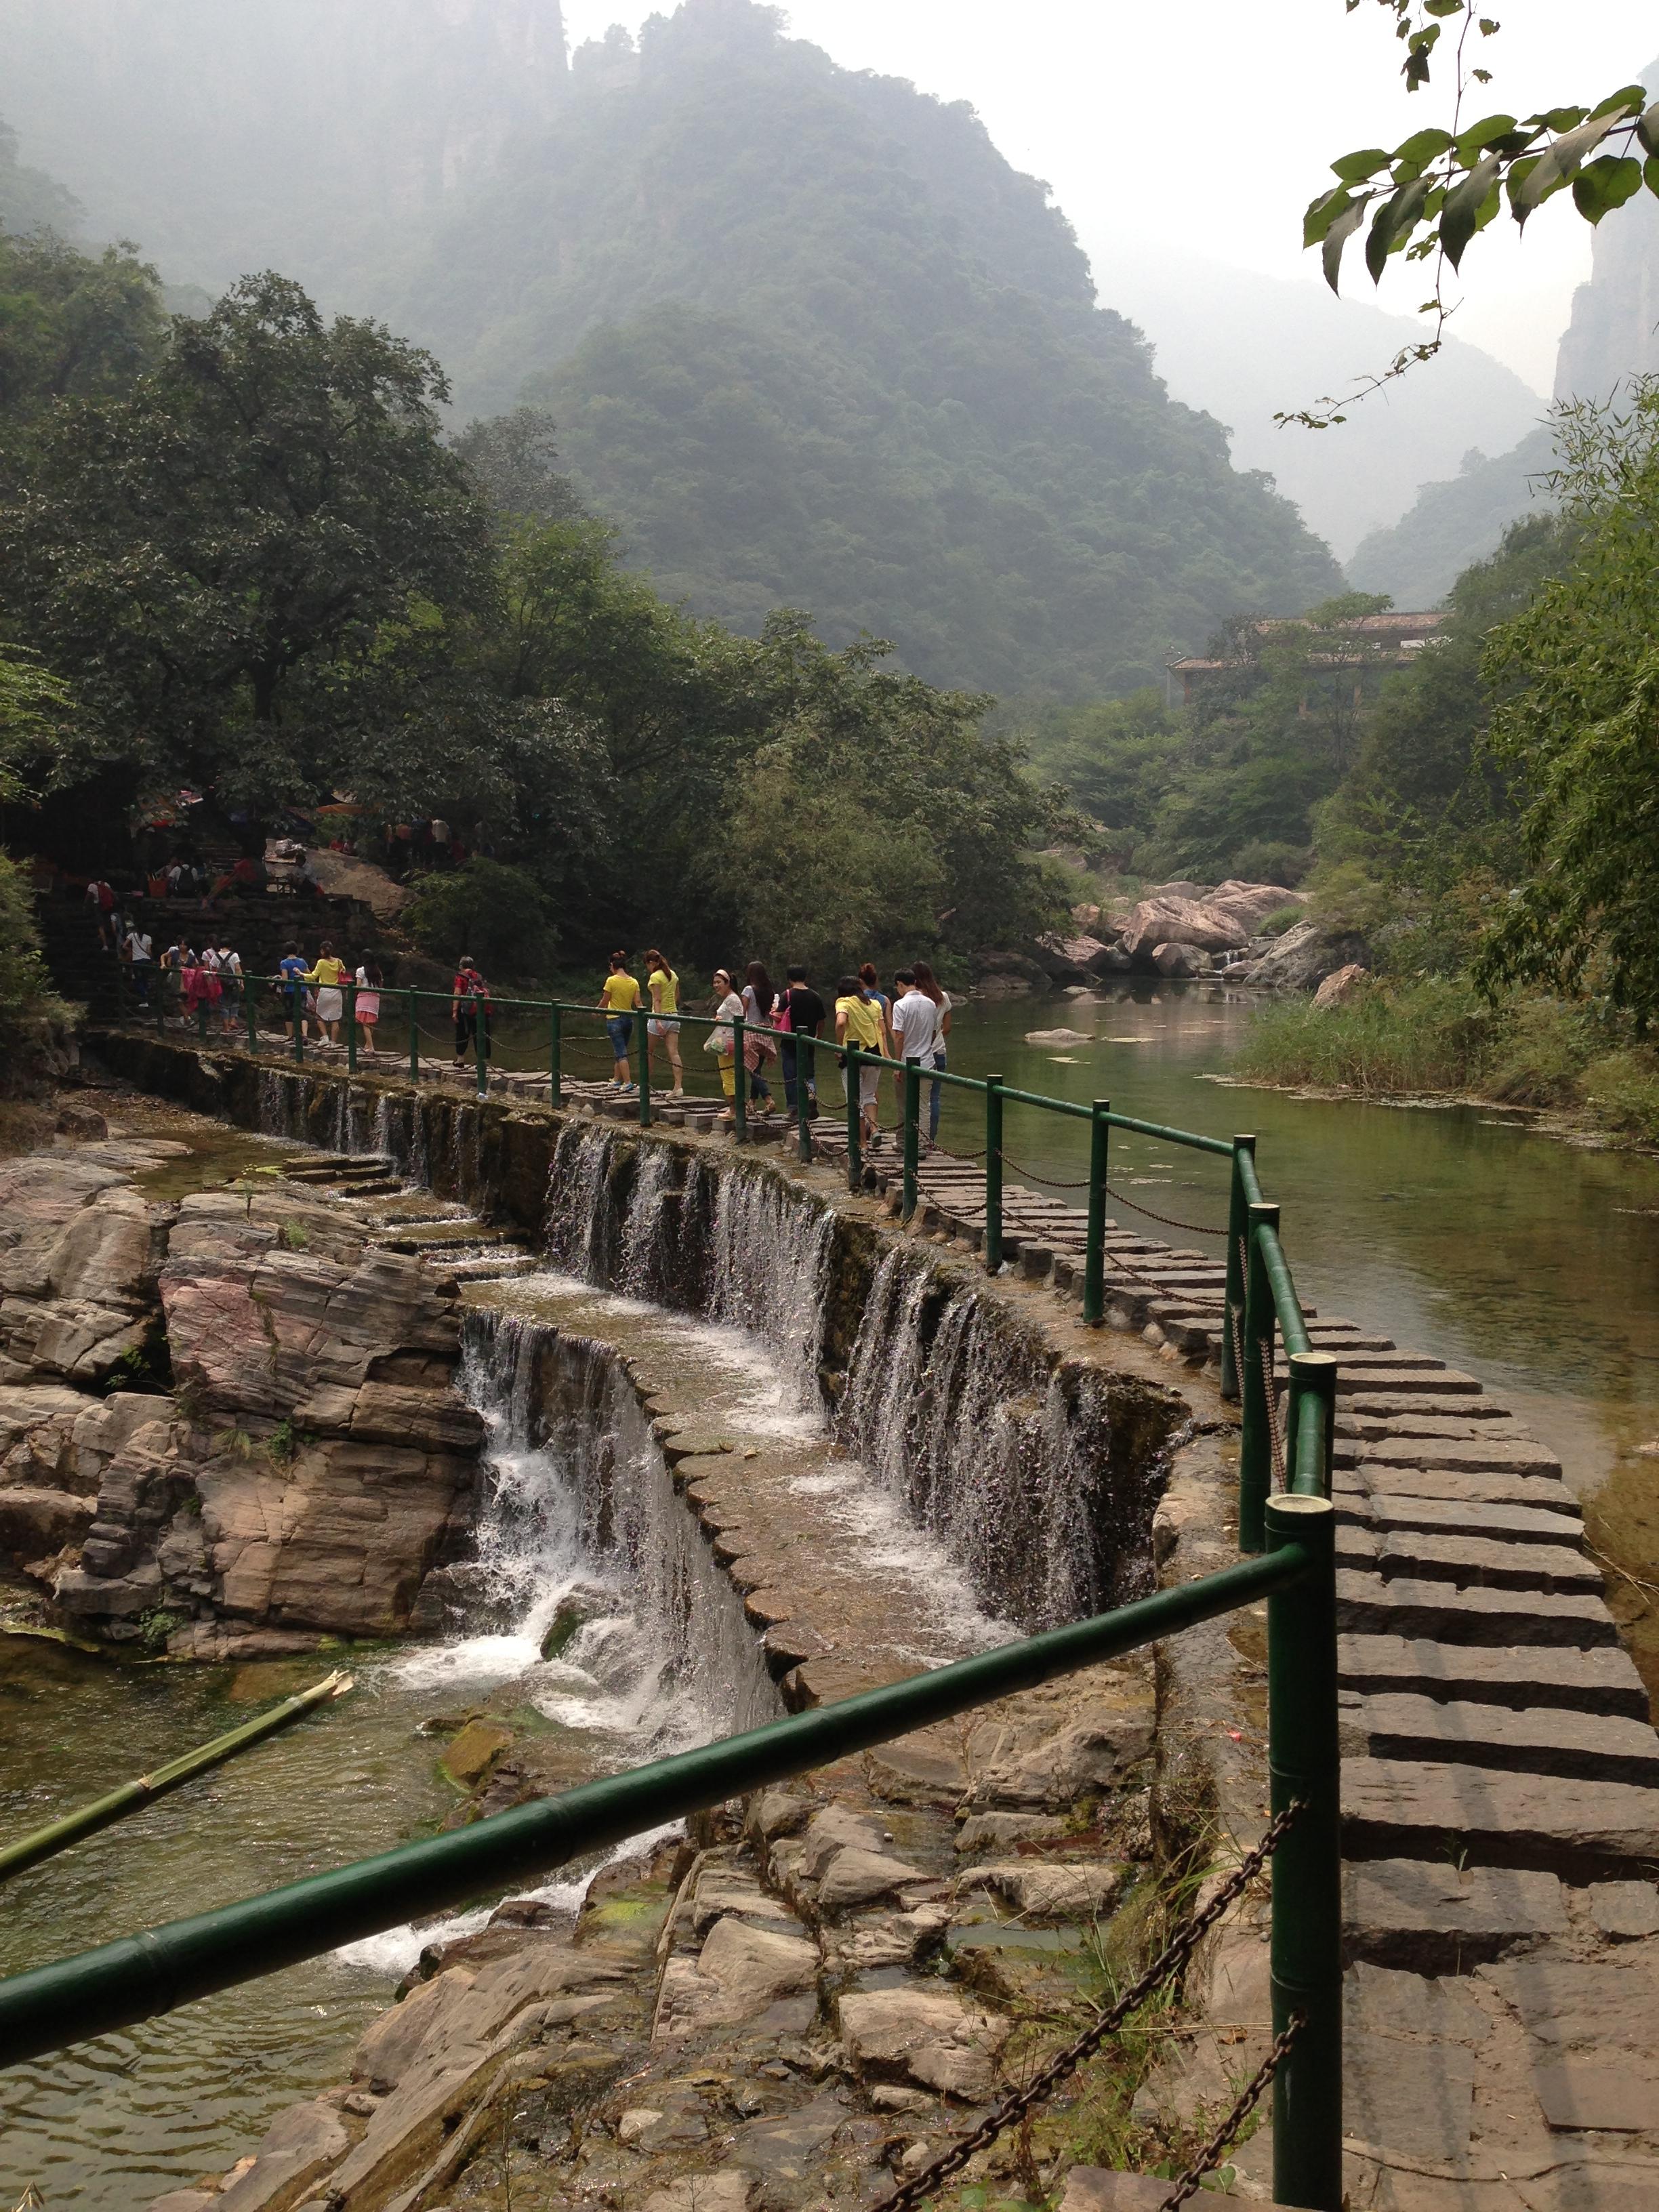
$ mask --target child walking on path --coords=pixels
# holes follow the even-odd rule
[[[850,1044],[862,1052],[890,1056],[886,1026],[880,1001],[868,993],[861,975],[844,975],[841,980],[836,1003],[836,1042],[844,1048]],[[877,1103],[880,1069],[875,1065],[859,1063],[859,1096],[862,1142],[872,1147],[877,1137]],[[850,1063],[843,1060],[848,1098],[854,1087]]]

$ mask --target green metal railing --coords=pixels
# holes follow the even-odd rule
[[[1337,2212],[1341,2202],[1341,2002],[1340,1812],[1334,1528],[1330,1489],[1338,1363],[1314,1350],[1279,1237],[1279,1208],[1263,1200],[1252,1134],[1222,1139],[1010,1087],[1000,1074],[974,1079],[802,1035],[775,1039],[794,1051],[797,1138],[803,1162],[813,1158],[812,1086],[828,1053],[847,1071],[847,1182],[864,1188],[859,1073],[872,1066],[900,1077],[903,1212],[917,1207],[921,1090],[931,1082],[975,1095],[983,1102],[987,1268],[1003,1265],[1004,1128],[1011,1106],[1086,1122],[1090,1134],[1084,1316],[1104,1317],[1109,1143],[1115,1128],[1227,1160],[1230,1176],[1221,1391],[1240,1403],[1239,1565],[1112,1612],[599,1783],[0,1982],[0,2065],[106,2032],[418,1917],[453,1908],[664,1823],[1266,1599],[1267,1610],[1270,1786],[1273,1814],[1299,1808],[1278,1847],[1273,1882],[1272,1978],[1274,2036],[1303,2022],[1274,2078],[1273,2196],[1282,2204]],[[592,1004],[493,1000],[492,1011],[538,1014],[546,1020],[551,1103],[562,1104],[570,1018],[605,1018]],[[746,1023],[678,1013],[683,1030],[730,1032],[730,1126],[740,1144],[750,1133]],[[646,1010],[631,1022],[639,1123],[649,1128],[654,1115]],[[381,989],[380,1001],[406,1000],[409,1076],[419,1080],[419,1003],[449,1003],[450,994]],[[258,1003],[280,980],[247,978],[241,1008],[252,1050],[260,1051]],[[489,1093],[490,1037],[483,1007],[471,1042],[478,1095]],[[356,1069],[355,987],[342,986],[349,1069]],[[165,1027],[169,983],[158,975],[147,1012]],[[1282,1432],[1273,1350],[1281,1341],[1287,1360]],[[294,1022],[290,1049],[303,1061],[303,1022]]]
[[[1273,1880],[1272,1977],[1273,2033],[1302,2022],[1274,2080],[1274,2196],[1279,2203],[1339,2212],[1341,2181],[1341,1974],[1334,1512],[1328,1499],[1296,1494],[1269,1502],[1267,1554],[1111,1612],[576,1789],[188,1919],[174,1922],[0,1982],[0,2065],[20,2064],[426,1915],[455,1908],[655,1827],[1264,1600],[1268,1604],[1270,1763],[1273,1813],[1297,1808],[1278,1848]]]
[[[1115,1113],[1107,1099],[1084,1104],[1012,1088],[999,1073],[975,1079],[823,1039],[770,1030],[759,1033],[794,1055],[796,1146],[803,1164],[813,1159],[812,1103],[825,1058],[834,1058],[846,1075],[846,1178],[850,1192],[863,1191],[866,1169],[859,1103],[860,1071],[872,1067],[898,1077],[901,1106],[901,1217],[908,1222],[920,1204],[921,1117],[923,1087],[934,1085],[980,1098],[983,1115],[985,1182],[984,1266],[994,1273],[1005,1264],[1005,1124],[1011,1106],[1088,1124],[1089,1141],[1082,1319],[1097,1326],[1106,1316],[1109,1139],[1114,1129],[1229,1161],[1230,1180],[1220,1386],[1223,1398],[1241,1402],[1240,1547],[1253,1554],[1265,1548],[1265,1502],[1273,1487],[1295,1488],[1277,1423],[1276,1340],[1289,1360],[1287,1435],[1298,1436],[1304,1420],[1322,1419],[1328,1443],[1334,1423],[1335,1363],[1314,1351],[1279,1235],[1279,1208],[1263,1200],[1251,1133],[1221,1139]],[[491,998],[477,1003],[470,1043],[476,1094],[489,1096],[493,1013],[527,1014],[546,1020],[550,1104],[562,1105],[572,1018],[592,1024],[606,1021],[609,1010],[590,1002]],[[251,1051],[260,1052],[259,1010],[265,1006],[288,1027],[293,1062],[303,1066],[306,1019],[295,1017],[303,997],[283,977],[242,979],[239,1012]],[[735,1142],[749,1141],[751,1076],[744,1062],[753,1024],[679,1012],[670,1017],[686,1030],[728,1037],[732,1090],[725,1097]],[[407,1073],[417,1084],[421,1075],[420,1008],[453,1006],[453,994],[380,988],[381,1017],[399,999],[407,1007]],[[656,1116],[646,1006],[629,1016],[637,1121],[649,1128]],[[179,1007],[178,975],[157,969],[141,1013],[164,1031],[169,1009]],[[348,1073],[361,1073],[356,1013],[359,986],[340,985]],[[198,1037],[211,1041],[206,1006],[196,1016]],[[399,1060],[380,1053],[375,1066],[397,1066]],[[691,1102],[705,1108],[722,1101],[704,1097]]]

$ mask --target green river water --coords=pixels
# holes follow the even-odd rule
[[[1264,1188],[1283,1206],[1283,1238],[1304,1297],[1472,1370],[1560,1454],[1601,1549],[1640,1580],[1659,1579],[1659,1462],[1638,1449],[1659,1437],[1659,1160],[1565,1145],[1490,1109],[1396,1108],[1312,1100],[1213,1084],[1252,1011],[1249,1000],[1204,986],[1141,988],[1096,1001],[1031,998],[963,1006],[950,1042],[951,1068],[1081,1101],[1105,1096],[1124,1112],[1217,1135],[1254,1128]],[[441,1819],[453,1800],[416,1725],[443,1701],[392,1653],[352,1654],[360,1689],[246,1758],[9,1885],[0,1928],[0,1972],[9,1972],[384,1847]],[[0,2078],[0,2203],[13,2203],[32,2182],[50,2211],[124,2212],[246,2153],[276,2109],[339,2075],[343,2056],[409,1960],[390,1945],[353,1959],[317,1961]],[[16,1834],[226,1727],[334,1663],[334,1656],[255,1668],[113,1666],[58,1646],[0,1637],[0,1834]],[[1150,1139],[1114,1138],[1111,1177],[1128,1198],[1184,1222],[1219,1225],[1225,1216],[1224,1165]],[[1080,1126],[1027,1109],[1010,1109],[1006,1142],[1012,1157],[1062,1182],[1085,1171]],[[155,1182],[157,1192],[198,1187],[280,1152],[224,1133]],[[1659,1684],[1659,1631],[1643,1588],[1613,1573],[1608,1591],[1651,1689]],[[978,1102],[947,1091],[942,1140],[966,1152],[983,1143]],[[1065,1024],[1089,1035],[1087,1043],[1030,1044],[1026,1032]],[[1152,1227],[1178,1243],[1218,1250],[1218,1240]],[[697,1088],[708,1088],[706,1061],[691,1051]]]

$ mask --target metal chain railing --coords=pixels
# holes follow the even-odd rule
[[[972,2130],[955,2142],[875,2207],[873,2212],[908,2212],[1042,2102],[1115,2033],[1146,1999],[1182,1973],[1197,1947],[1228,1907],[1257,1876],[1304,1808],[1299,1798],[1288,1804],[1205,1906],[1186,1921],[1152,1963],[1113,2004],[1102,2010],[1082,2033],[1047,2063],[1026,2086],[1006,2097]]]
[[[1198,1224],[1164,1214],[1139,1202],[1128,1198],[1119,1186],[1108,1182],[1104,1188],[1114,1201],[1123,1205],[1151,1219],[1187,1233],[1224,1238],[1225,1230],[1209,1225]]]
[[[1253,2108],[1267,2088],[1305,2022],[1303,2014],[1293,2014],[1282,2033],[1275,2039],[1257,2071],[1161,2205],[1158,2212],[1176,2212],[1200,2188],[1204,2176],[1218,2167]]]

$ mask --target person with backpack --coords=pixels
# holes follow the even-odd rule
[[[481,1041],[483,1058],[492,1057],[491,1011],[487,984],[471,958],[463,955],[459,961],[453,987],[452,1007],[456,1047],[455,1066],[461,1067],[477,1053]]]

